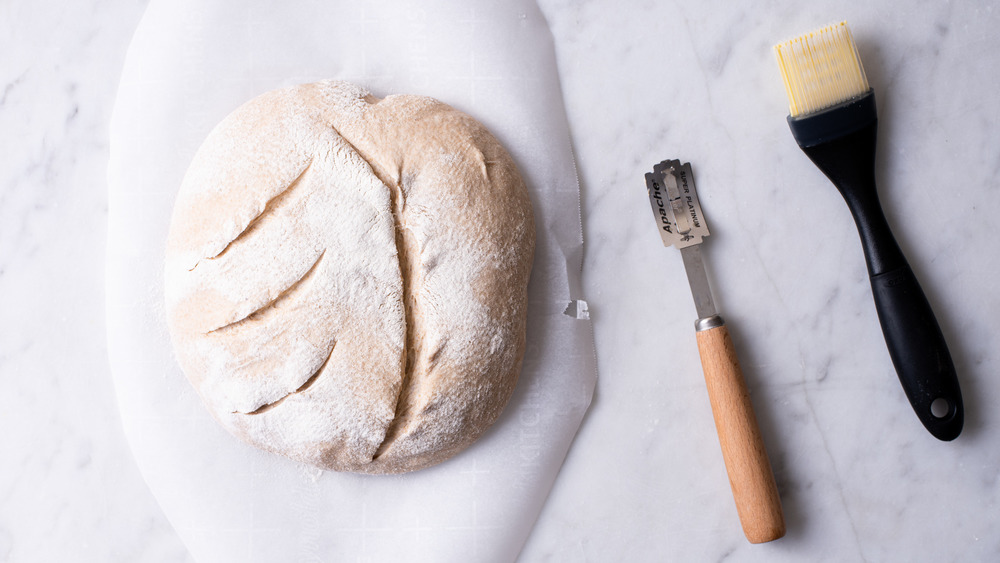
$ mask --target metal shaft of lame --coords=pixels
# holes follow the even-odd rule
[[[697,244],[692,246],[685,247],[680,249],[682,257],[695,305],[698,318],[703,319],[717,315],[716,309],[709,284],[706,270],[701,251],[701,245]]]

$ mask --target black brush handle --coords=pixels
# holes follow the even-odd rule
[[[890,355],[908,399],[925,427],[938,439],[949,441],[955,439],[961,432],[964,420],[964,411],[961,394],[954,366],[945,341],[931,308],[908,264],[870,278],[876,307]]]
[[[834,109],[829,113],[820,115],[824,120],[842,127],[853,120],[859,126],[848,132],[840,132],[832,138],[816,135],[817,123],[809,123],[810,118],[788,120],[802,149],[839,189],[850,209],[860,234],[870,277],[875,304],[889,353],[904,391],[921,422],[938,440],[952,440],[960,434],[964,421],[964,410],[957,375],[946,343],[930,305],[892,234],[879,202],[875,182],[874,166],[877,126],[873,95],[869,92],[867,99]],[[821,131],[826,124],[819,123]]]

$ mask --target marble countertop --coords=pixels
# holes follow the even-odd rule
[[[1000,205],[1000,114],[995,93],[1000,90],[1000,6],[995,2],[771,2],[761,10],[723,2],[633,3],[542,0],[541,6],[552,29],[581,188],[585,249],[583,292],[594,322],[599,374],[594,400],[520,559],[527,561],[997,561],[1000,557],[1000,389],[997,355],[1000,345],[1000,245],[993,229]],[[123,436],[108,366],[104,314],[104,257],[107,211],[108,124],[125,50],[146,3],[85,1],[67,4],[15,0],[0,7],[0,148],[0,421],[0,561],[190,561],[190,557],[145,485]],[[773,43],[840,19],[849,20],[879,104],[880,131],[877,173],[885,212],[938,317],[959,373],[966,409],[965,431],[955,442],[939,442],[923,429],[899,387],[876,317],[857,233],[840,195],[798,149],[787,129],[785,94],[770,49]],[[650,218],[641,174],[663,158],[692,161],[705,214],[713,226],[705,254],[717,300],[733,335],[777,480],[789,531],[783,540],[754,546],[740,532],[712,420],[693,331],[694,310],[678,252],[661,247]]]

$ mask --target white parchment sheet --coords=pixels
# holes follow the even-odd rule
[[[540,511],[592,395],[596,374],[591,321],[565,315],[570,301],[578,299],[582,246],[578,187],[549,29],[533,1],[281,2],[222,0],[152,0],[129,49],[111,127],[107,288],[108,339],[113,375],[126,434],[146,481],[193,556],[202,562],[327,561],[510,561],[515,559]],[[265,90],[327,78],[350,80],[362,84],[378,96],[404,92],[435,97],[483,121],[511,153],[525,177],[535,208],[538,242],[530,288],[528,349],[516,393],[499,421],[475,446],[437,467],[400,476],[367,476],[319,471],[242,444],[215,423],[185,379],[173,356],[163,312],[162,275],[165,242],[175,194],[192,155],[211,128],[236,107]],[[568,311],[586,312],[583,302]]]

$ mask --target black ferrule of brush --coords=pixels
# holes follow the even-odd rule
[[[930,306],[890,229],[880,205],[875,182],[875,161],[877,130],[877,117],[874,93],[870,90],[861,96],[813,114],[788,118],[790,128],[801,149],[836,186],[844,198],[856,223],[862,242],[877,312],[890,356],[905,392],[919,419],[934,436],[942,440],[952,440],[960,434],[964,421],[964,410],[956,372],[945,340]]]

